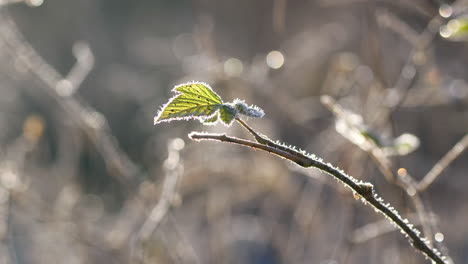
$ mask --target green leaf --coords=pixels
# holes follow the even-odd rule
[[[211,117],[206,118],[202,119],[201,118],[201,122],[205,125],[214,125],[218,122],[219,116],[217,112],[216,114]]]
[[[220,96],[213,91],[208,84],[200,82],[192,82],[176,86],[172,91],[178,93],[165,104],[154,119],[154,124],[162,122],[169,122],[173,120],[201,119],[206,117],[210,117],[217,113],[218,110],[223,106],[223,102]]]
[[[219,112],[219,115],[221,120],[225,125],[230,126],[235,117],[237,116],[238,112],[236,109],[229,104],[224,104],[221,108]]]
[[[201,82],[192,82],[176,86],[172,91],[177,94],[172,98],[163,106],[154,119],[154,124],[176,120],[180,120],[197,119],[205,125],[214,125],[220,120],[225,125],[230,126],[237,116],[242,115],[249,117],[253,117],[260,118],[264,116],[263,110],[258,107],[253,105],[249,106],[242,100],[236,99],[231,103],[223,103],[222,98],[212,90],[209,85]]]

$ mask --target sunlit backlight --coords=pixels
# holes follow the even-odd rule
[[[31,6],[37,7],[42,5],[44,1],[42,0],[27,0],[26,3]]]
[[[13,171],[11,170],[7,170],[3,171],[0,179],[0,183],[7,189],[15,189],[19,183],[18,175]]]
[[[282,53],[278,51],[270,51],[266,57],[266,62],[269,67],[274,69],[278,69],[282,67],[285,61],[284,57]]]
[[[361,197],[355,192],[353,192],[353,196],[355,200],[357,200]]]
[[[173,139],[171,143],[169,144],[171,144],[171,148],[177,151],[179,151],[183,149],[185,145],[185,143],[183,139],[179,138],[174,138],[176,139]]]
[[[74,90],[74,88],[72,84],[69,80],[63,79],[64,80],[60,80],[56,85],[56,90],[59,95],[63,97],[71,96],[73,94]]]
[[[338,58],[338,62],[340,67],[343,71],[351,71],[355,69],[358,66],[359,62],[359,58],[354,54],[349,52],[345,52],[341,54],[340,54]]]
[[[44,119],[40,116],[36,115],[32,115],[28,116],[23,125],[23,135],[28,141],[32,142],[36,142],[42,135],[44,131],[45,127],[45,123]]]
[[[450,17],[453,13],[453,10],[451,6],[446,4],[444,4],[440,6],[439,11],[439,15],[445,18],[446,18]]]
[[[447,26],[442,26],[439,31],[439,33],[443,38],[447,38],[450,37],[452,33]]]
[[[459,30],[462,25],[459,20],[455,19],[451,19],[446,25],[440,27],[439,33],[442,37],[447,38],[453,37]]]
[[[441,233],[439,232],[434,235],[434,239],[438,242],[442,242],[444,239],[444,235]]]
[[[425,52],[419,51],[414,54],[412,59],[414,63],[414,64],[418,65],[422,65],[426,63],[427,59]],[[414,68],[414,75],[416,73]],[[415,67],[411,67],[413,68]]]
[[[227,76],[232,77],[236,77],[241,75],[243,71],[243,65],[241,61],[239,59],[235,58],[230,58],[224,62],[224,71]]]
[[[104,126],[105,122],[105,118],[98,112],[84,112],[84,110],[82,114],[83,114],[85,118],[85,121],[89,127],[90,127],[97,130],[102,128]]]
[[[397,172],[400,177],[406,177],[407,175],[407,170],[404,168],[399,168]]]

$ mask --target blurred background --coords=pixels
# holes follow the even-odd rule
[[[165,123],[153,127],[153,119],[159,108],[170,98],[173,85],[194,80],[206,82],[226,101],[241,98],[264,109],[265,118],[245,120],[259,132],[314,153],[359,179],[372,182],[379,193],[426,235],[434,246],[458,263],[468,263],[468,162],[464,149],[468,143],[468,59],[466,1],[318,0],[216,0],[79,0],[0,0],[0,263],[314,263],[327,264],[350,263],[430,263],[380,215],[354,198],[352,193],[330,177],[314,169],[304,170],[269,154],[228,144],[190,141],[186,135],[193,130],[230,134],[237,137],[252,138],[239,125],[203,127],[198,121]],[[329,95],[334,100],[320,100],[322,95]],[[446,163],[438,161],[448,153]]]

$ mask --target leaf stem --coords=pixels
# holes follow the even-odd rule
[[[295,156],[299,159],[303,159],[303,154],[299,153],[298,152],[287,147],[286,147],[274,142],[266,136],[256,132],[254,129],[249,126],[246,122],[241,119],[237,117],[236,116],[236,121],[244,127],[248,132],[252,134],[256,141],[261,144],[276,148]]]

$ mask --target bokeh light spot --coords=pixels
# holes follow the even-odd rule
[[[185,144],[184,140],[180,138],[176,138],[172,140],[171,144],[171,148],[178,151],[182,150],[184,148]]]
[[[27,0],[26,3],[31,6],[37,7],[42,5],[44,1],[42,0]]]
[[[444,239],[444,235],[441,233],[439,232],[434,235],[434,239],[438,242],[442,242]]]
[[[266,57],[266,62],[269,67],[274,69],[278,69],[282,67],[285,61],[285,59],[282,53],[278,51],[275,50],[268,53],[268,54]]]
[[[63,79],[56,84],[56,90],[59,95],[63,97],[65,97],[69,96],[73,94],[74,88],[72,84],[69,80]]]
[[[440,6],[439,11],[439,15],[445,18],[446,18],[450,17],[453,13],[453,10],[451,6],[446,4],[444,4]]]
[[[232,77],[240,76],[242,74],[243,70],[243,66],[242,62],[238,59],[234,58],[230,58],[224,62],[224,71],[227,76]]]
[[[33,115],[28,116],[23,125],[23,134],[25,138],[31,142],[36,142],[42,135],[44,131],[45,127],[45,122],[43,118],[41,116],[33,114]]]
[[[404,168],[399,168],[397,172],[400,177],[406,177],[407,175],[407,170]]]

